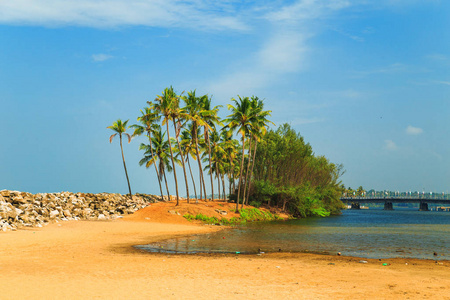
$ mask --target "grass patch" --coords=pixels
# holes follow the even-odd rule
[[[201,214],[193,215],[189,214],[185,214],[183,217],[190,221],[194,220],[198,220],[203,222],[207,224],[226,225],[230,226],[244,224],[247,222],[261,221],[265,221],[282,220],[282,218],[269,212],[260,210],[256,208],[248,208],[240,210],[240,217],[233,217],[229,219],[221,217],[220,221],[217,217],[209,217],[205,215]]]

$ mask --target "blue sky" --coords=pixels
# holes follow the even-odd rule
[[[167,86],[173,85],[178,92],[197,89],[197,93],[211,93],[215,105],[223,105],[221,116],[227,116],[226,106],[231,97],[256,95],[265,99],[266,109],[272,110],[272,121],[278,124],[289,122],[312,146],[316,154],[327,156],[332,162],[344,164],[346,171],[342,179],[346,186],[407,191],[411,190],[445,192],[450,191],[450,124],[448,117],[450,110],[450,2],[437,0],[321,1],[249,1],[161,0],[152,1],[118,0],[93,1],[45,0],[0,0],[0,188],[34,192],[128,192],[117,140],[109,143],[110,130],[105,128],[118,118],[134,123],[141,109]],[[141,137],[124,146],[133,193],[159,193],[155,173],[137,165],[142,154],[138,149]]]

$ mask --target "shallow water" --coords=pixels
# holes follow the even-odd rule
[[[388,258],[399,257],[450,260],[450,212],[425,212],[414,210],[400,210],[388,211],[372,209],[370,210],[349,210],[343,211],[342,215],[325,218],[312,218],[275,222],[265,222],[253,223],[235,228],[213,233],[174,238],[152,244],[136,246],[140,249],[152,252],[187,253],[215,253],[250,253],[282,251],[287,252],[320,252],[333,254],[340,252],[344,255],[368,258]]]

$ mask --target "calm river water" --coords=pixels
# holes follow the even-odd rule
[[[282,251],[287,252],[322,252],[334,254],[340,252],[344,255],[368,258],[387,258],[400,257],[450,260],[450,212],[445,212],[406,210],[397,209],[392,211],[385,211],[378,208],[368,210],[344,210],[342,215],[325,218],[311,218],[278,222],[266,222],[254,223],[239,227],[209,234],[197,235],[175,238],[152,244],[136,246],[141,249],[153,252],[184,253],[213,252],[236,253],[250,253]]]

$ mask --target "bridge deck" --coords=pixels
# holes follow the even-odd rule
[[[398,203],[420,203],[425,202],[429,204],[450,204],[450,199],[438,199],[428,198],[406,197],[341,197],[341,201],[348,203],[383,203],[387,202]]]

